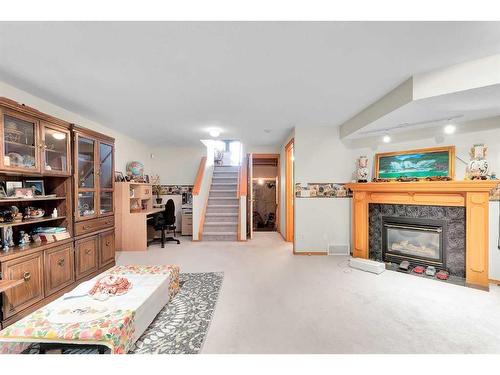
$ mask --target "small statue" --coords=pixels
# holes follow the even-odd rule
[[[483,144],[475,144],[470,151],[470,155],[471,159],[468,166],[468,177],[473,180],[486,180],[488,177],[488,163],[486,159],[487,147]]]
[[[19,240],[18,245],[22,247],[23,246],[28,244],[31,242],[30,239],[30,235],[26,232],[21,230],[19,233]]]
[[[357,175],[357,182],[360,183],[364,183],[368,182],[368,176],[369,172],[368,167],[368,158],[365,156],[360,156],[357,163],[358,164]]]
[[[11,226],[7,226],[7,227],[2,228],[2,236],[3,242],[2,240],[3,249],[4,251],[8,251],[10,247],[14,247],[13,235],[13,231]]]

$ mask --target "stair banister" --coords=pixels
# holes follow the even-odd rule
[[[247,204],[248,170],[248,160],[245,156],[242,161],[241,165],[239,169],[238,180],[238,196],[239,200],[238,221],[238,241],[246,241],[247,237],[246,229],[247,209]]]
[[[209,158],[205,156],[201,158],[193,189],[193,241],[197,241],[201,240],[205,217],[205,213],[212,179],[213,167],[213,156]]]

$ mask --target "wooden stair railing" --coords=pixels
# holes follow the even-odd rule
[[[238,176],[238,195],[237,193],[238,199],[238,212],[237,239],[242,242],[241,233],[241,224],[242,220],[241,203],[241,197],[246,197],[248,188],[248,158],[244,157],[240,166]],[[245,204],[246,206],[246,199]]]
[[[207,157],[202,157],[200,163],[195,180],[192,194],[195,195],[199,195],[200,190],[201,188],[201,184],[203,179],[205,167],[206,165]]]
[[[207,157],[202,157],[200,163],[196,177],[193,189],[193,196],[197,196],[200,192],[205,170],[206,168]],[[206,210],[208,202],[208,193],[207,198],[204,204],[199,223],[198,234],[198,241],[201,241],[202,237],[203,229],[205,218]]]

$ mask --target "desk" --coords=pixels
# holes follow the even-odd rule
[[[153,204],[152,189],[150,184],[126,182],[115,183],[115,203],[116,213],[115,217],[116,225],[116,249],[119,251],[147,251],[147,221],[153,215],[162,212],[164,208],[154,208]],[[145,208],[135,213],[134,210],[136,206]]]

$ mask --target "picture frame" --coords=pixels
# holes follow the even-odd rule
[[[25,188],[32,188],[33,190],[34,196],[45,196],[44,180],[25,180],[23,186]]]
[[[14,196],[15,194],[15,189],[18,188],[22,188],[23,186],[23,185],[22,181],[6,181],[5,184],[5,188],[7,196]]]
[[[434,177],[440,177],[454,179],[455,175],[455,146],[438,147],[415,149],[402,151],[379,153],[375,154],[375,178],[380,179],[396,180],[399,178],[413,178],[422,179]]]
[[[125,178],[122,172],[118,171],[113,172],[115,173],[115,182],[124,182],[125,180]]]
[[[34,188],[30,187],[32,188],[16,188],[14,193],[14,197],[17,198],[22,198],[29,199],[34,197]]]

